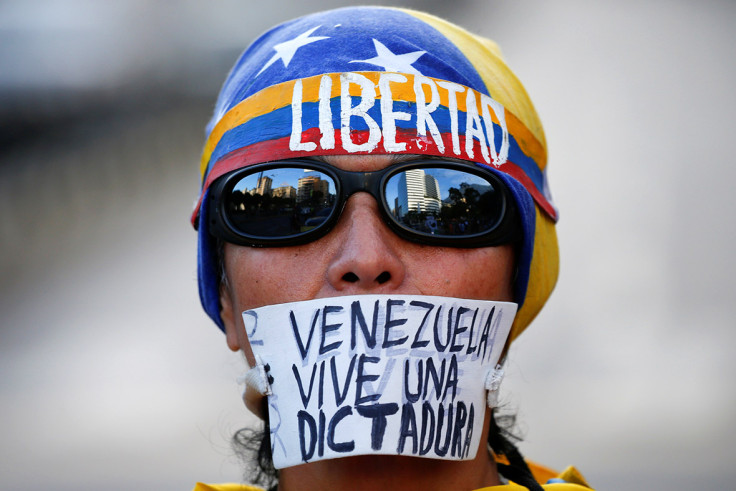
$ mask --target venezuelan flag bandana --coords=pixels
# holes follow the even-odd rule
[[[258,38],[239,58],[222,88],[208,132],[200,165],[202,191],[191,220],[199,225],[200,239],[199,261],[200,293],[205,309],[221,328],[217,276],[212,263],[212,244],[202,220],[205,194],[213,181],[228,172],[252,164],[288,158],[323,155],[376,154],[405,153],[459,158],[487,167],[502,177],[513,193],[522,212],[525,240],[519,254],[515,296],[521,306],[531,294],[536,298],[525,319],[513,328],[511,338],[518,334],[533,317],[549,295],[557,274],[557,252],[553,225],[558,217],[546,181],[546,145],[543,130],[524,88],[505,65],[495,44],[428,14],[395,8],[357,7],[317,13],[275,27]],[[543,223],[547,256],[551,245],[554,265],[546,274],[540,291],[530,283],[540,219]]]

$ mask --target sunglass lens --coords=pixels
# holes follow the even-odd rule
[[[392,215],[399,224],[414,231],[437,236],[456,237],[480,234],[490,231],[498,224],[503,208],[503,195],[492,181],[475,174],[456,169],[428,167],[402,171],[390,177],[385,188],[385,198]]]
[[[326,174],[309,168],[268,168],[261,171],[255,171],[239,180],[225,196],[225,207],[231,226],[241,233],[252,237],[271,238],[281,238],[301,235],[318,227],[327,220],[333,211],[336,200],[336,190],[334,180]]]

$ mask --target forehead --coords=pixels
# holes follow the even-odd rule
[[[423,156],[408,154],[381,154],[377,155],[373,154],[371,155],[332,155],[315,157],[315,159],[341,169],[349,171],[363,171],[363,172],[380,170],[393,164],[417,159]]]

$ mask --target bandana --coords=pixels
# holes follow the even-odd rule
[[[557,246],[553,227],[558,215],[548,189],[546,175],[546,144],[542,127],[522,85],[504,63],[495,44],[430,15],[404,9],[363,7],[322,12],[288,22],[263,34],[239,58],[223,86],[210,124],[200,166],[202,190],[191,220],[199,228],[199,292],[206,311],[220,327],[218,278],[214,267],[212,239],[207,232],[205,197],[211,183],[228,172],[252,164],[288,158],[324,155],[377,154],[416,154],[457,158],[483,165],[502,178],[516,199],[525,236],[517,257],[518,269],[514,287],[515,300],[521,307],[510,337],[516,337],[532,319],[549,296],[557,276]]]

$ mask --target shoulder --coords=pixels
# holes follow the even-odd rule
[[[527,461],[528,465],[537,482],[541,484],[544,490],[553,491],[589,491],[593,488],[586,481],[580,472],[574,467],[570,466],[560,473],[539,464]],[[475,491],[520,491],[528,489],[512,482],[505,485],[487,487]]]
[[[554,491],[584,491],[592,489],[577,469],[571,466],[559,473],[539,464],[532,462],[528,462],[530,468],[536,480],[542,485],[545,490]],[[214,485],[201,483],[197,483],[192,491],[263,491],[262,488],[241,484],[220,484]],[[521,491],[527,488],[511,483],[505,485],[486,487],[475,491]]]
[[[258,487],[241,484],[211,484],[197,483],[192,491],[264,491]]]
[[[528,462],[531,471],[537,481],[541,484],[566,484],[574,486],[569,488],[565,487],[554,487],[550,489],[592,489],[580,472],[574,466],[568,466],[563,472],[559,473],[549,468],[533,462]]]

